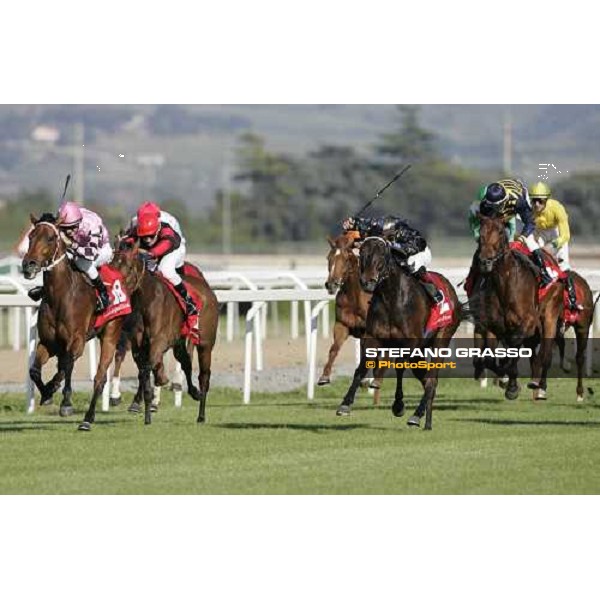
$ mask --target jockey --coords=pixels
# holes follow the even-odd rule
[[[571,269],[569,262],[569,250],[570,232],[568,215],[563,205],[557,200],[551,198],[551,189],[546,183],[539,181],[528,189],[532,204],[536,229],[535,234],[541,247],[550,245],[559,265],[563,271],[569,273]],[[570,311],[583,310],[582,306],[577,303],[575,287],[570,274],[566,280]]]
[[[479,242],[480,232],[480,209],[481,203],[484,199],[488,187],[484,185],[479,188],[476,200],[470,205],[468,218],[469,220],[469,226],[476,242]],[[512,241],[516,232],[516,218],[513,216],[506,221],[505,226],[508,240]]]
[[[106,287],[99,274],[98,267],[111,261],[112,255],[108,232],[101,218],[94,212],[80,206],[74,202],[64,202],[60,207],[56,224],[67,247],[67,255],[78,270],[87,274],[98,293],[98,301],[97,312],[101,312],[110,306],[110,301]],[[29,295],[33,300],[37,301],[41,299],[44,287],[38,286],[30,290]]]
[[[535,224],[532,208],[527,189],[522,181],[513,179],[504,179],[487,186],[485,195],[480,205],[480,214],[486,216],[502,216],[505,220],[518,215],[523,223],[523,227],[519,240],[527,246],[534,262],[541,272],[541,286],[544,287],[553,281],[546,269],[542,252],[534,236]]]
[[[345,231],[358,231],[362,240],[370,236],[378,236],[391,240],[391,250],[402,257],[404,265],[409,271],[421,283],[432,300],[437,304],[443,302],[443,295],[431,281],[425,280],[427,269],[432,259],[431,252],[424,237],[404,220],[398,217],[388,216],[376,218],[349,218],[345,219],[342,226]]]
[[[183,267],[186,253],[186,242],[179,223],[176,218],[165,211],[161,210],[159,206],[151,202],[146,202],[139,207],[136,215],[131,220],[129,229],[123,242],[130,245],[139,240],[141,253],[146,256],[145,260],[150,269],[154,266],[164,277],[170,281],[185,303],[187,317],[198,316],[198,310],[193,300],[190,296],[177,269]],[[194,321],[197,329],[197,317]]]

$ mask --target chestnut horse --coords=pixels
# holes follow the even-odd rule
[[[192,379],[192,368],[193,346],[182,336],[181,331],[185,316],[174,295],[160,277],[147,272],[137,248],[120,248],[115,255],[114,265],[123,274],[136,280],[135,287],[130,290],[134,311],[141,317],[133,321],[131,336],[132,353],[138,369],[139,389],[133,404],[138,404],[143,396],[144,403],[144,423],[150,425],[153,394],[150,373],[154,374],[154,384],[159,387],[168,383],[164,372],[163,356],[166,351],[172,348],[176,359],[180,362],[186,378],[189,394],[200,403],[197,423],[205,422],[205,406],[210,384],[212,351],[215,343],[218,323],[218,303],[214,293],[200,272],[195,276],[184,276],[184,280],[192,286],[201,298],[203,304],[199,315],[200,343],[197,347],[199,370],[199,389],[194,386]]]
[[[337,411],[338,415],[348,415],[361,380],[367,372],[366,349],[380,347],[447,348],[461,320],[462,309],[455,291],[450,282],[443,278],[450,295],[448,299],[454,308],[452,322],[428,336],[424,335],[431,308],[431,302],[427,293],[419,282],[405,270],[392,254],[389,242],[380,237],[369,237],[363,242],[360,253],[360,280],[364,289],[373,294],[366,322],[366,334],[362,341],[361,361],[355,372],[350,387]],[[432,410],[438,382],[438,369],[411,369],[423,387],[423,395],[414,415],[407,420],[410,426],[419,426],[421,419],[425,414],[425,430],[432,429]],[[403,416],[405,410],[402,385],[404,369],[396,368],[396,389],[392,412],[397,417]]]
[[[39,219],[31,216],[33,228],[29,236],[30,241],[29,248],[22,261],[22,269],[26,279],[33,279],[39,272],[43,272],[44,286],[44,297],[39,309],[37,326],[39,339],[36,349],[35,358],[30,370],[30,375],[41,394],[41,405],[51,404],[53,396],[64,379],[63,397],[59,411],[60,416],[69,416],[73,414],[71,381],[74,364],[84,351],[86,341],[97,335],[100,340],[101,348],[99,364],[94,380],[92,398],[80,430],[88,430],[95,419],[95,407],[105,385],[107,370],[113,358],[122,327],[123,317],[108,322],[99,332],[93,329],[97,303],[95,289],[84,274],[72,267],[66,253],[66,246],[57,227],[61,223],[51,214],[45,214]],[[57,372],[49,382],[44,384],[41,373],[42,368],[52,356],[57,356],[58,362]]]
[[[372,294],[364,291],[360,285],[358,253],[352,237],[343,234],[334,239],[327,238],[331,248],[327,257],[329,274],[325,286],[330,294],[336,294],[335,303],[335,322],[333,330],[333,336],[334,340],[330,348],[327,362],[318,381],[318,386],[330,385],[332,367],[341,347],[350,335],[359,339],[363,337],[365,333],[367,313]],[[377,378],[371,385],[375,390],[374,404],[379,404],[381,378]]]

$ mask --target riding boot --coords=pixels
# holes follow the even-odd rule
[[[424,288],[427,293],[434,303],[438,304],[443,301],[443,295],[440,290],[438,290],[434,284],[424,279],[426,274],[426,270],[423,266],[414,274]]]
[[[573,312],[583,310],[583,306],[577,302],[576,290],[571,273],[569,273],[566,282],[566,286],[568,295],[569,305],[569,310]]]
[[[40,301],[43,297],[43,286],[35,286],[28,291],[28,295],[30,299],[36,302]]]
[[[97,312],[101,313],[110,306],[110,301],[106,287],[100,276],[95,279],[91,280],[93,285],[98,292]]]
[[[541,249],[538,249],[532,252],[531,256],[534,263],[540,270],[541,282],[540,287],[544,287],[550,284],[553,280],[548,273],[545,265],[544,260]]]
[[[198,316],[198,310],[192,298],[191,298],[185,285],[182,281],[181,283],[175,286],[176,291],[180,294],[185,303],[186,311],[186,317]],[[195,319],[196,326],[195,327],[197,330],[198,326],[198,319]]]

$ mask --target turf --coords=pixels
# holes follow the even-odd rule
[[[142,417],[127,413],[124,404],[107,414],[100,413],[91,433],[76,431],[87,398],[82,394],[76,396],[77,412],[73,418],[60,419],[55,406],[37,410],[33,417],[22,413],[23,399],[13,394],[0,395],[0,492],[5,493],[119,493],[339,494],[403,493],[441,494],[543,494],[600,493],[600,406],[591,395],[582,405],[575,402],[573,380],[552,381],[548,402],[533,404],[527,391],[515,402],[506,401],[497,387],[481,390],[475,382],[464,380],[440,381],[432,433],[407,428],[406,417],[395,419],[389,411],[393,382],[386,380],[380,408],[373,407],[371,397],[362,392],[350,417],[336,417],[334,411],[348,381],[341,380],[331,387],[317,390],[317,401],[309,406],[303,391],[283,394],[254,394],[251,406],[242,406],[239,392],[215,389],[210,392],[207,411],[208,423],[198,426],[195,421],[197,405],[186,395],[182,410],[164,404],[151,426],[144,426]],[[409,408],[414,408],[418,395],[418,384],[410,379],[405,386]]]

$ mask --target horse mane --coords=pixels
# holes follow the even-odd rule
[[[532,261],[529,257],[522,252],[517,251],[513,251],[512,253],[516,260],[516,261],[521,263],[521,265],[530,270],[536,278],[540,276],[540,271],[538,267]]]

